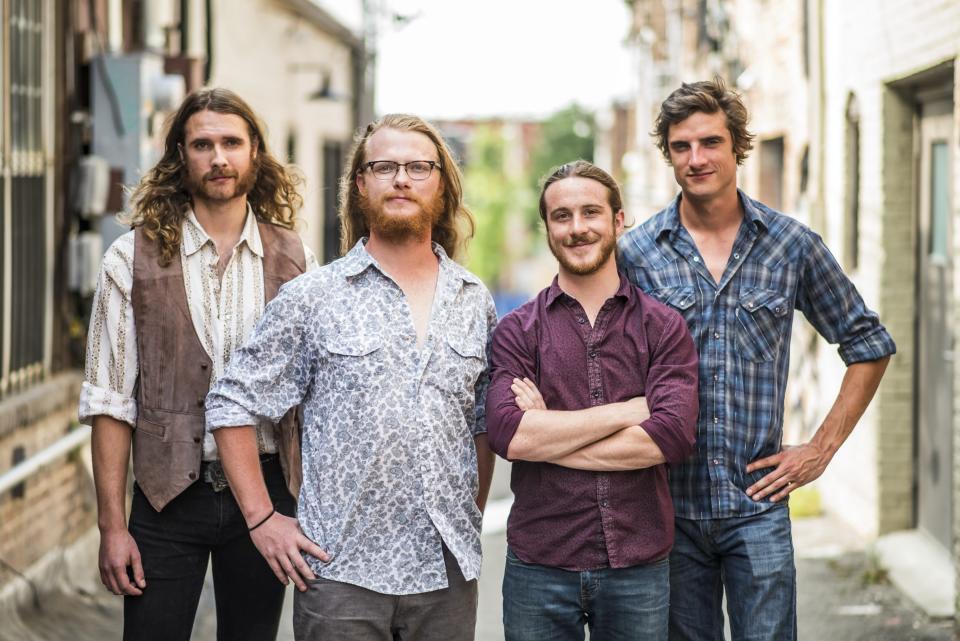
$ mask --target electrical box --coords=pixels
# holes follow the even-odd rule
[[[133,54],[102,56],[91,61],[90,89],[92,106],[93,154],[101,158],[111,167],[122,169],[123,184],[132,187],[138,183],[142,174],[159,160],[163,150],[162,123],[168,114],[179,106],[186,94],[184,77],[165,73],[163,56],[149,52],[138,52]],[[112,216],[105,216],[98,222],[104,247],[129,229],[116,222]]]
[[[81,216],[88,219],[100,216],[107,210],[108,197],[110,192],[110,183],[111,173],[109,163],[102,157],[91,155],[80,159],[77,169],[75,200],[74,206]]]
[[[83,296],[92,295],[96,290],[101,259],[104,251],[104,245],[100,233],[95,231],[85,231],[70,237],[68,251],[68,287],[70,291],[76,292]]]

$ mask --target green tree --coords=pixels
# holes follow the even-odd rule
[[[549,116],[541,125],[539,140],[532,154],[530,173],[530,183],[539,195],[539,182],[549,170],[561,164],[579,159],[587,160],[592,162],[595,136],[594,114],[575,103]]]
[[[529,168],[518,175],[516,169],[511,176],[503,163],[509,151],[505,140],[498,125],[479,126],[475,129],[466,152],[464,171],[465,197],[476,219],[476,233],[468,248],[467,267],[479,276],[494,291],[511,279],[503,277],[515,262],[544,247],[538,210],[539,180],[552,168],[560,164],[578,159],[593,160],[594,118],[591,112],[575,104],[553,114],[541,123],[537,141],[532,149]],[[517,237],[518,225],[523,233]]]
[[[511,206],[515,182],[505,173],[504,162],[505,143],[498,130],[489,126],[480,126],[474,132],[467,151],[467,163],[464,168],[464,185],[466,201],[471,208],[476,222],[475,236],[469,245],[467,267],[480,277],[491,289],[496,289],[504,265],[503,256],[505,244],[507,216]]]

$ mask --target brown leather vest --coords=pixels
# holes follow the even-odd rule
[[[205,423],[205,398],[209,389],[212,364],[195,331],[186,294],[180,257],[176,256],[166,268],[158,265],[159,247],[144,236],[142,228],[137,227],[135,233],[133,283],[131,297],[136,328],[139,369],[136,397],[138,408],[137,424],[133,434],[133,461],[135,478],[151,505],[158,511],[199,478]],[[305,272],[305,259],[302,242],[295,232],[261,221],[258,225],[264,250],[263,269],[265,302],[270,302],[282,284]],[[294,496],[298,495],[301,477],[300,458],[300,430],[295,407],[280,422],[277,435],[281,461],[289,489]]]

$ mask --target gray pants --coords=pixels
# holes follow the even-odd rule
[[[448,588],[425,593],[398,596],[379,593],[354,585],[320,578],[310,583],[307,592],[295,592],[293,619],[295,641],[474,641],[478,593],[476,580],[466,581],[452,555],[444,547],[444,556],[448,580]]]

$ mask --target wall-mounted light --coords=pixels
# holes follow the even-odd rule
[[[350,96],[346,94],[336,92],[332,88],[332,73],[329,67],[320,63],[293,63],[288,66],[288,70],[293,73],[310,73],[319,75],[319,82],[318,87],[307,95],[306,99],[312,101],[346,101],[350,100]]]

